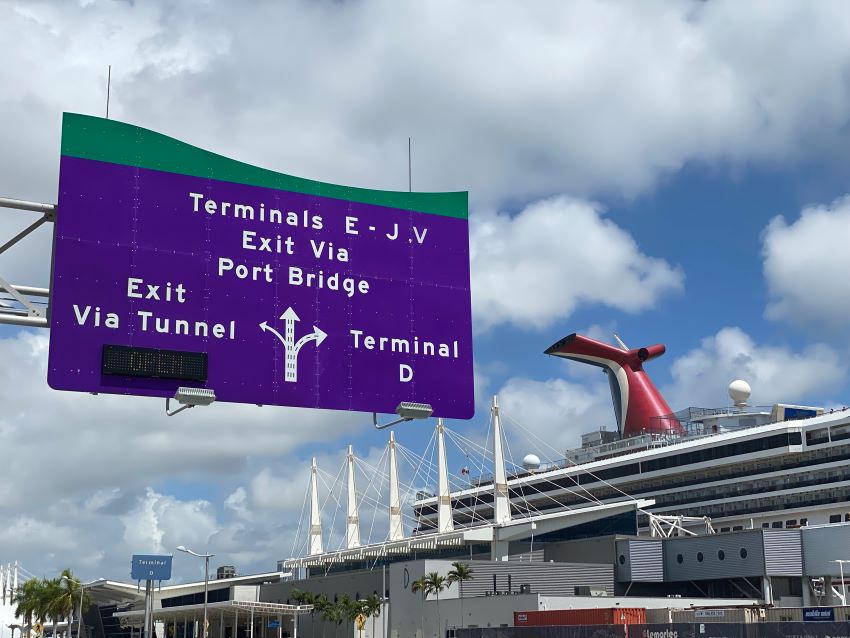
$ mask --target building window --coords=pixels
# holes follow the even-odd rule
[[[618,559],[620,564],[623,565],[625,564],[626,560],[625,556],[621,554]]]
[[[718,551],[718,559],[722,561],[723,560],[725,559],[725,553],[722,549]]]
[[[696,556],[698,562],[703,562],[704,556],[702,552],[698,552]]]
[[[744,559],[746,559],[748,554],[747,550],[745,548],[741,548],[739,553],[741,558]]]
[[[682,564],[684,559],[682,554],[678,554],[677,557],[677,562],[680,564]]]

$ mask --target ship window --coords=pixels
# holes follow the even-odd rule
[[[722,549],[718,551],[718,559],[722,561],[723,560],[725,559],[725,553]]]
[[[846,513],[844,516],[844,521],[846,522],[850,522],[850,513]]]
[[[696,556],[698,562],[703,562],[704,556],[702,552],[698,552]]]
[[[762,528],[768,528],[770,527],[770,523],[764,522],[766,523],[762,523]],[[840,519],[840,516],[839,517]]]
[[[729,532],[730,531],[730,527],[721,527],[720,530],[721,533]]]
[[[831,515],[829,518],[829,523],[837,523],[841,522],[841,516],[840,514],[838,515]]]
[[[620,564],[623,565],[625,564],[626,560],[625,556],[622,554],[621,554],[618,559]]]
[[[741,531],[743,530],[743,526],[742,526],[738,525],[740,526],[735,526],[731,529],[734,531]]]
[[[800,525],[803,526],[807,526],[808,522],[808,519],[806,518],[801,518],[800,521]]]
[[[745,548],[741,548],[739,553],[741,558],[744,559],[746,559],[748,554],[747,550]]]
[[[802,444],[802,434],[798,432],[794,432],[753,439],[738,443],[719,446],[703,450],[699,450],[643,461],[643,470],[648,472],[686,465],[777,448]],[[599,478],[610,478],[605,476]]]
[[[680,564],[682,564],[684,559],[682,554],[678,554],[677,557],[677,562]]]
[[[776,521],[772,523],[771,527],[774,528],[781,528],[783,527],[783,523],[780,521]]]
[[[793,519],[785,521],[785,527],[788,528],[794,528],[798,526],[797,524],[797,520],[796,519]]]

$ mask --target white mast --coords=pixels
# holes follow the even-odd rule
[[[346,546],[348,549],[360,547],[360,533],[354,471],[354,461],[353,446],[349,445],[347,458],[348,474],[347,529],[346,540]]]
[[[442,533],[449,532],[454,530],[451,508],[451,497],[449,484],[444,434],[444,429],[443,418],[438,418],[437,423],[438,470],[438,532]]]
[[[321,521],[318,498],[317,479],[317,465],[316,458],[313,456],[311,468],[311,518],[309,543],[310,551],[310,555],[323,554],[323,549],[322,532]]]
[[[509,523],[511,519],[510,503],[507,482],[502,437],[502,432],[499,408],[498,397],[494,396],[492,400],[492,404],[494,443],[494,521],[496,525]]]
[[[396,454],[396,445],[393,432],[391,430],[389,444],[389,541],[403,540],[404,534],[401,512],[400,495]]]

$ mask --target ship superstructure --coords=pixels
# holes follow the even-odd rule
[[[656,501],[647,511],[659,515],[710,518],[715,531],[729,531],[754,528],[793,528],[809,525],[850,521],[850,410],[825,411],[818,407],[778,404],[761,408],[747,406],[749,387],[740,380],[729,386],[735,406],[717,409],[689,408],[673,414],[643,369],[644,362],[665,352],[662,345],[630,350],[621,345],[620,349],[579,335],[570,335],[547,349],[546,353],[596,365],[605,369],[610,382],[619,431],[598,430],[583,437],[583,447],[567,452],[563,460],[547,465],[531,465],[506,477],[512,516],[519,517],[563,511],[638,498]],[[493,521],[493,480],[484,477],[470,480],[470,488],[451,492],[451,508],[455,526],[476,526]],[[421,533],[433,530],[437,516],[437,498],[422,492],[413,505]],[[650,529],[650,516],[644,515],[637,519],[642,532]]]

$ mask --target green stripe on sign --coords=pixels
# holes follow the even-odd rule
[[[282,190],[464,219],[468,218],[468,192],[431,193],[415,193],[373,190],[338,185],[300,178],[257,167],[204,150],[150,130],[113,120],[72,113],[64,113],[61,148],[62,155],[198,177]]]

